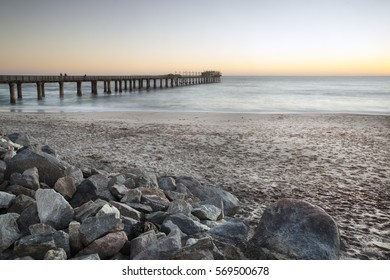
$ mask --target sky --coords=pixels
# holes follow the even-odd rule
[[[1,53],[0,74],[125,74],[163,74],[187,71],[220,70],[223,75],[390,75],[390,0],[199,0],[195,1],[175,0],[118,0],[114,1],[100,0],[33,0],[0,0],[0,47]]]

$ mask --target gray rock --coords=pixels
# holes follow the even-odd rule
[[[253,236],[249,243],[246,255],[252,259],[323,259],[339,259],[340,239],[337,223],[321,208],[300,200],[290,199],[282,199],[266,208]]]
[[[126,180],[125,176],[123,174],[119,174],[119,175],[110,176],[109,178],[108,187],[110,188],[116,184],[120,185],[124,185],[124,184]]]
[[[143,195],[141,199],[141,202],[149,206],[154,210],[152,211],[165,211],[168,207],[170,203],[168,199],[160,197],[161,196],[155,195]]]
[[[124,203],[140,203],[141,201],[142,192],[138,189],[127,189],[127,190],[126,194],[122,197],[121,202]]]
[[[165,233],[166,234],[170,234],[171,232],[178,231],[180,232],[181,237],[185,237],[186,235],[181,231],[179,227],[170,220],[165,220],[161,226],[161,231]]]
[[[143,234],[142,234],[135,238],[131,240],[131,250],[130,259],[132,259],[140,253],[145,250],[153,244],[157,242],[157,236],[155,232],[153,231],[149,231]]]
[[[206,220],[215,221],[221,216],[221,209],[213,205],[207,204],[203,205],[200,205],[193,209],[191,213],[195,216],[202,220]]]
[[[46,153],[40,152],[34,152],[26,149],[16,154],[12,159],[7,162],[7,168],[5,174],[5,179],[9,179],[12,173],[22,173],[26,170],[30,168],[36,167],[38,169],[40,181],[45,183],[52,187],[53,187],[57,180],[62,177],[65,176],[66,164],[62,162],[56,158]]]
[[[162,225],[164,221],[169,215],[168,213],[162,211],[158,211],[150,214],[147,214],[145,217],[146,220],[158,225]]]
[[[123,198],[129,190],[125,185],[121,184],[115,184],[109,188],[113,196],[119,200]]]
[[[186,245],[188,246],[183,247],[174,254],[171,258],[177,260],[215,260],[214,256],[215,246],[211,237],[207,237],[191,242],[191,245]]]
[[[166,213],[171,214],[183,213],[183,214],[188,216],[190,215],[192,210],[192,206],[187,202],[183,200],[175,200],[171,202],[170,203]]]
[[[33,203],[28,206],[21,212],[19,217],[17,221],[20,230],[22,234],[22,235],[26,235],[30,233],[29,230],[29,226],[37,223],[41,223],[38,215],[37,205],[35,201]]]
[[[120,214],[119,210],[115,207],[107,203],[98,211],[99,212],[95,215],[98,217],[104,215],[106,215],[113,214],[116,219],[119,219],[121,215]]]
[[[185,200],[186,198],[186,194],[174,191],[171,191],[168,190],[164,191],[164,192],[166,196],[170,201],[177,200]]]
[[[70,176],[71,177],[74,179],[74,184],[75,182],[76,188],[84,179],[83,174],[81,170],[81,169],[71,166],[65,170],[66,177]]]
[[[26,134],[22,132],[16,132],[7,135],[8,139],[15,143],[20,145],[23,146],[28,146],[31,144],[30,139],[27,134]]]
[[[115,200],[114,196],[110,193],[108,186],[108,179],[105,175],[97,174],[91,176],[83,181],[77,188],[76,192],[74,193],[73,198],[69,201],[73,208],[78,207],[87,202],[91,200],[95,200],[99,198],[108,201]]]
[[[4,182],[4,175],[6,168],[6,163],[4,161],[0,160],[0,184]]]
[[[10,181],[12,185],[19,185],[33,190],[37,190],[40,187],[38,169],[35,167],[26,170],[21,174],[16,172],[16,173],[11,174]]]
[[[19,214],[15,213],[9,213],[1,215],[0,216],[0,253],[1,253],[9,247],[21,236],[19,228],[17,222],[18,217],[19,219]]]
[[[67,200],[70,201],[76,191],[76,187],[75,180],[72,176],[68,175],[69,176],[62,177],[58,179],[54,186],[54,189],[59,193]]]
[[[175,191],[176,189],[176,184],[175,180],[171,177],[160,177],[158,181],[159,188],[165,191]]]
[[[94,201],[89,201],[74,209],[75,213],[74,217],[76,221],[82,222],[86,219],[90,217],[95,216],[99,211],[107,202],[103,200],[99,199],[98,199]]]
[[[42,234],[53,233],[57,231],[52,227],[49,225],[41,223],[37,223],[29,226],[29,231],[31,235],[37,235]]]
[[[99,255],[96,253],[92,254],[86,255],[81,255],[73,258],[70,260],[100,260]]]
[[[8,213],[16,213],[21,214],[25,208],[26,209],[29,206],[35,203],[35,199],[32,198],[28,196],[22,194],[17,196],[16,197],[13,202],[11,207],[8,209]]]
[[[249,231],[249,227],[241,221],[237,219],[230,219],[227,221],[219,225],[215,226],[208,231],[208,234],[212,236],[214,239],[218,239],[238,247],[243,247],[247,242]]]
[[[141,174],[135,178],[134,179],[135,183],[137,188],[141,187],[148,188],[158,188],[158,184],[156,174],[155,174],[151,172],[142,172],[142,174]]]
[[[14,255],[17,257],[22,257],[29,256],[33,258],[42,260],[47,252],[52,249],[57,249],[53,236],[49,234],[44,235],[30,235],[23,237],[15,242],[14,251]]]
[[[47,251],[44,257],[44,260],[67,260],[67,255],[64,249],[60,248],[56,249],[52,249]]]
[[[136,210],[141,212],[144,213],[148,214],[153,212],[153,210],[150,206],[139,203],[124,203],[127,205],[135,209]]]
[[[16,185],[11,185],[7,187],[7,192],[11,193],[17,196],[22,194],[30,197],[34,199],[35,199],[35,191],[31,189],[22,186]]]
[[[141,252],[133,257],[134,260],[162,260],[169,259],[173,256],[175,252],[181,248],[181,230],[174,230],[167,236],[157,240],[157,241]]]
[[[80,237],[79,230],[81,225],[80,223],[76,221],[72,221],[69,225],[68,229],[69,239],[70,248],[71,252],[73,255],[82,250],[84,246],[83,245]]]
[[[122,231],[115,232],[109,233],[102,237],[94,241],[87,247],[79,253],[80,255],[85,254],[90,254],[97,253],[101,259],[105,259],[110,257],[118,253],[124,245],[128,239],[127,238],[126,233]]]
[[[117,208],[123,216],[135,219],[136,220],[140,221],[142,216],[142,213],[138,211],[126,204],[113,201],[111,201],[110,204]]]
[[[11,206],[12,202],[15,200],[16,196],[14,194],[10,194],[5,192],[0,191],[0,209],[4,208],[7,209]]]
[[[172,221],[172,223],[178,226],[183,233],[190,235],[206,231],[210,228],[198,222],[193,220],[189,217],[181,213],[180,213],[168,216],[164,222],[167,221]]]
[[[48,224],[52,226],[56,229],[60,229],[67,228],[74,215],[74,210],[64,198],[63,196],[51,189],[38,189],[36,192],[36,198],[38,213],[41,222]]]
[[[79,229],[80,237],[81,240],[84,245],[87,246],[95,240],[101,237],[110,232],[118,231],[123,229],[123,224],[120,219],[116,219],[114,214],[110,214],[108,215],[104,215],[87,218],[81,225]]]

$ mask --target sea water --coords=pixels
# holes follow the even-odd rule
[[[243,112],[266,113],[341,113],[364,114],[390,114],[390,77],[386,76],[374,77],[295,77],[285,76],[281,77],[273,76],[248,77],[244,76],[223,76],[220,83],[165,88],[134,90],[130,92],[115,93],[107,94],[103,92],[103,82],[98,82],[98,95],[91,94],[90,82],[83,83],[83,93],[81,97],[77,96],[76,83],[65,83],[63,99],[59,97],[59,83],[45,83],[45,97],[41,100],[37,100],[36,84],[23,84],[23,100],[17,100],[16,105],[10,105],[9,88],[7,84],[0,84],[0,111],[78,111],[82,112],[95,111],[149,111],[204,112]]]

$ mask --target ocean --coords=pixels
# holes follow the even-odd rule
[[[78,97],[76,93],[76,83],[65,83],[64,98],[59,99],[59,87],[57,83],[45,83],[45,99],[37,101],[36,84],[23,84],[23,100],[17,100],[17,105],[10,105],[9,88],[7,84],[0,84],[0,111],[37,111],[41,112],[54,111],[82,112],[95,111],[153,111],[186,112],[229,112],[274,113],[340,113],[363,114],[390,114],[390,77],[386,76],[348,77],[327,77],[253,76],[223,76],[221,83],[197,85],[162,89],[138,90],[127,92],[107,94],[103,93],[103,82],[98,82],[98,96],[91,94],[90,83],[83,83],[83,96]]]

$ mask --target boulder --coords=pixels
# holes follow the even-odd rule
[[[188,245],[187,245],[183,247],[174,254],[171,258],[171,259],[178,260],[215,260],[214,256],[215,246],[211,237],[204,237],[204,238],[197,240],[195,240]]]
[[[131,240],[131,250],[130,259],[132,259],[142,252],[144,251],[155,243],[157,242],[157,236],[155,232],[153,231],[149,231],[147,232],[142,234],[135,238]]]
[[[21,174],[16,172],[16,173],[11,174],[10,179],[10,183],[13,185],[19,185],[33,190],[37,190],[40,187],[38,169],[35,167],[26,170]]]
[[[16,196],[14,194],[10,194],[2,191],[0,191],[0,209],[4,208],[7,209],[11,206],[12,202],[15,200]]]
[[[17,220],[18,225],[22,235],[26,235],[30,233],[29,229],[30,225],[37,224],[35,223],[40,223],[40,220],[38,214],[37,205],[35,201],[34,201],[21,212],[19,217]]]
[[[171,202],[170,201],[167,211],[168,214],[173,214],[182,213],[188,216],[190,215],[192,210],[192,206],[187,202],[183,200],[175,200]]]
[[[194,196],[198,197],[202,201],[208,202],[208,203],[220,208],[220,200],[223,204],[224,215],[230,216],[234,216],[238,212],[239,208],[239,201],[236,196],[228,192],[218,188],[210,186],[206,186],[198,184],[193,183],[189,183],[186,186]]]
[[[16,132],[7,135],[8,139],[12,141],[14,143],[18,144],[22,146],[27,146],[31,145],[30,139],[28,135],[22,132]]]
[[[1,253],[13,244],[16,240],[20,238],[21,234],[17,223],[17,219],[19,218],[19,214],[15,213],[8,213],[6,214],[0,215],[0,253]]]
[[[167,221],[172,221],[172,223],[178,226],[183,233],[190,235],[206,231],[210,228],[200,223],[181,213],[180,213],[168,216],[164,222]]]
[[[64,198],[63,196],[56,192],[52,189],[38,189],[35,196],[37,205],[38,213],[41,222],[48,224],[52,226],[56,229],[60,229],[67,228],[74,215],[74,210]]]
[[[119,210],[120,214],[126,217],[132,218],[136,220],[140,221],[142,216],[142,213],[138,211],[126,204],[113,201],[111,201],[110,204],[115,207]]]
[[[159,188],[165,191],[175,191],[176,189],[176,184],[175,180],[171,177],[160,177],[158,181]]]
[[[113,196],[119,200],[123,198],[129,190],[125,185],[121,184],[115,184],[110,187],[110,190]]]
[[[44,260],[67,260],[67,255],[64,249],[60,248],[56,248],[58,249],[52,249],[47,251],[44,257]]]
[[[87,246],[95,240],[101,237],[110,232],[118,231],[123,229],[123,224],[120,219],[115,218],[115,214],[108,214],[99,216],[91,217],[84,220],[79,229],[80,237],[81,240],[84,245]]]
[[[165,211],[168,207],[170,203],[170,201],[166,198],[162,198],[161,196],[155,195],[143,195],[141,199],[141,202],[146,205],[150,206],[153,210],[154,211]]]
[[[69,225],[68,229],[69,239],[70,248],[71,252],[73,255],[82,250],[84,246],[83,245],[80,237],[79,230],[81,225],[80,223],[76,221],[72,221]]]
[[[23,237],[15,242],[14,248],[13,252],[16,257],[24,257],[29,256],[33,258],[42,260],[46,254],[49,250],[57,248],[54,240],[53,236],[49,234],[43,235],[30,235]]]
[[[119,231],[110,233],[109,233],[102,237],[93,241],[91,244],[79,253],[80,255],[97,253],[100,259],[105,259],[114,255],[118,253],[124,245],[128,239],[124,231]]]
[[[16,213],[21,214],[25,208],[26,209],[29,206],[35,203],[35,199],[32,198],[28,196],[22,194],[17,196],[16,197],[13,202],[11,207],[8,209],[8,213]]]
[[[54,186],[54,189],[59,193],[67,200],[70,201],[76,191],[76,186],[74,177],[73,177],[69,175],[68,176],[62,177],[58,179]]]
[[[98,199],[94,201],[89,201],[74,209],[75,213],[74,217],[76,221],[82,222],[86,219],[92,216],[95,216],[98,212],[107,202],[103,200],[99,199]]]
[[[330,216],[321,208],[301,200],[289,199],[282,199],[266,208],[253,236],[249,243],[246,255],[252,259],[304,259],[313,260],[338,259],[340,248],[340,237],[337,225],[331,216]]]
[[[197,206],[193,209],[191,213],[195,216],[201,220],[205,220],[216,221],[221,215],[221,209],[213,205],[209,204],[204,204],[206,205],[201,205]]]
[[[158,225],[159,225],[163,224],[164,220],[169,216],[169,214],[163,211],[158,211],[150,214],[145,215],[145,218],[146,220]]]
[[[50,186],[53,187],[59,178],[65,176],[66,164],[62,162],[55,157],[46,153],[40,152],[34,152],[30,150],[26,149],[16,154],[12,159],[7,162],[7,168],[5,174],[5,179],[9,179],[12,173],[22,173],[26,170],[30,168],[36,167],[38,170],[40,181],[45,183]]]
[[[0,185],[4,180],[4,174],[6,170],[6,163],[4,161],[0,160]]]
[[[133,260],[162,260],[169,259],[173,256],[175,252],[181,248],[181,233],[179,230],[175,230],[170,232],[168,236],[159,239],[154,243],[133,257]]]
[[[120,214],[119,210],[115,207],[107,203],[98,211],[99,212],[95,215],[98,217],[104,215],[106,215],[113,214],[116,219],[119,219],[121,215]]]
[[[22,194],[30,197],[34,199],[35,199],[35,191],[31,189],[18,185],[11,185],[7,187],[7,192],[11,193],[17,196],[22,195]]]
[[[231,218],[225,222],[215,226],[208,231],[208,234],[214,238],[235,246],[238,247],[243,247],[247,243],[249,231],[249,227],[240,220]]]
[[[126,194],[122,197],[121,202],[126,203],[140,203],[141,201],[142,192],[138,189],[127,189],[127,190]]]

